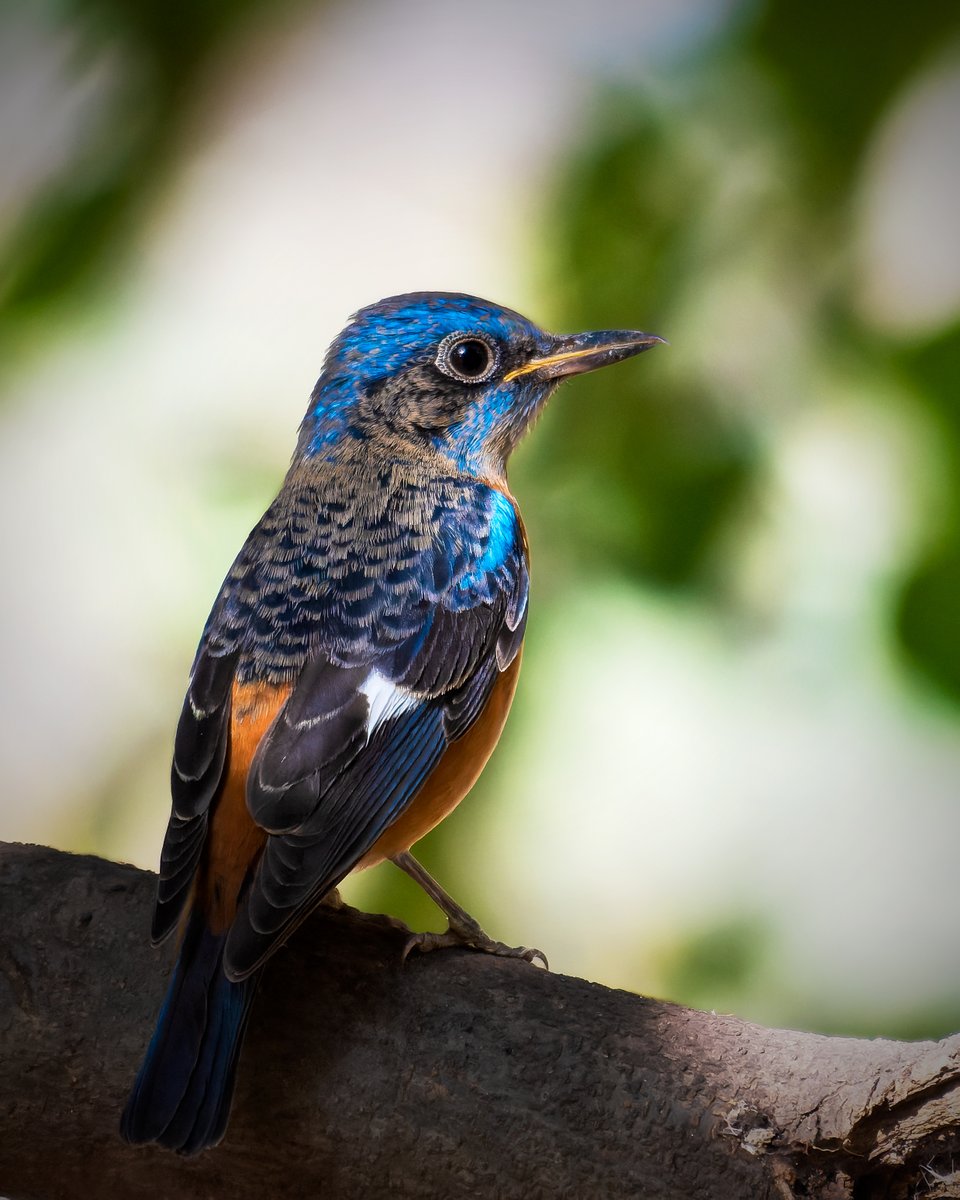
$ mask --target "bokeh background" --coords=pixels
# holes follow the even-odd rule
[[[564,388],[516,459],[511,480],[526,515],[534,557],[534,589],[523,681],[502,745],[474,794],[421,848],[424,861],[496,937],[545,947],[554,969],[770,1023],[863,1034],[938,1035],[960,1027],[960,215],[960,7],[946,3],[632,0],[454,3],[443,0],[34,0],[0,6],[0,544],[3,578],[0,835],[155,865],[166,817],[169,749],[195,641],[228,563],[278,486],[326,346],[355,308],[388,294],[420,288],[471,291],[519,308],[553,330],[635,326],[664,334],[671,347]],[[437,928],[440,915],[388,864],[349,884],[352,900]]]

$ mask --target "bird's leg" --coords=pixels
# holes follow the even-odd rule
[[[521,947],[510,947],[489,937],[474,918],[470,916],[408,852],[402,852],[390,858],[392,862],[412,878],[448,917],[448,930],[444,933],[418,933],[411,936],[404,947],[403,960],[413,949],[423,953],[449,946],[466,946],[499,956],[524,959],[527,963],[538,959],[548,968],[547,958],[540,949]]]

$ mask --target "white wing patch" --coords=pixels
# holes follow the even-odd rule
[[[365,679],[359,690],[366,697],[369,707],[366,725],[367,743],[382,724],[419,703],[417,696],[395,684],[374,669]]]

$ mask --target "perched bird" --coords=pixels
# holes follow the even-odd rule
[[[153,934],[155,944],[180,927],[179,955],[149,1048],[122,1117],[121,1132],[130,1143],[155,1141],[189,1155],[218,1142],[226,1128],[241,1042],[259,976],[268,957],[347,874],[389,858],[418,881],[449,917],[447,933],[414,935],[409,946],[425,950],[453,943],[530,959],[540,953],[493,942],[414,860],[408,849],[453,809],[475,782],[501,733],[516,685],[527,613],[528,557],[523,523],[505,478],[509,455],[561,379],[636,355],[662,339],[630,331],[550,336],[513,311],[463,294],[416,293],[388,299],[359,311],[329,349],[283,486],[230,568],[202,634],[177,730],[172,771],[172,811],[162,852]]]

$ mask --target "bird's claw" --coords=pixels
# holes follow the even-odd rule
[[[458,929],[452,925],[443,933],[415,933],[408,938],[402,953],[401,962],[405,962],[411,952],[428,953],[433,950],[454,946],[466,947],[500,957],[519,959],[531,963],[539,959],[545,969],[550,970],[546,955],[538,948],[512,947],[489,938],[478,925],[476,929]]]

